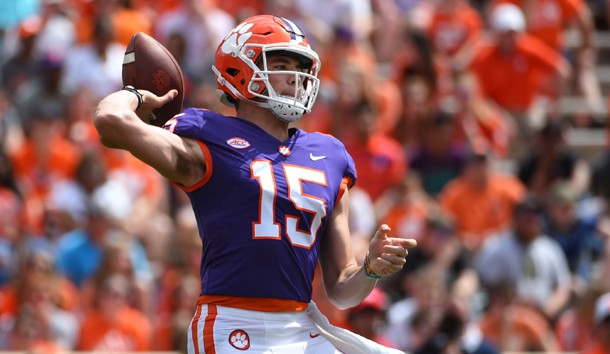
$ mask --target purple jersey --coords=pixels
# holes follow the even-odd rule
[[[186,190],[194,209],[203,245],[201,269],[202,284],[201,295],[275,298],[309,302],[312,294],[312,282],[318,258],[320,243],[325,234],[330,216],[340,195],[342,183],[347,179],[350,186],[356,181],[356,173],[354,163],[341,142],[330,136],[291,128],[288,140],[281,142],[254,124],[238,118],[225,116],[206,110],[190,108],[166,123],[165,128],[179,135],[201,141],[206,158],[211,159],[205,179],[193,190]]]

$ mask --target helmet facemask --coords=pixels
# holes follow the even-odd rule
[[[248,92],[254,96],[263,100],[268,108],[272,111],[277,118],[285,122],[292,122],[301,118],[303,114],[311,111],[317,95],[319,87],[319,80],[316,75],[319,67],[317,63],[317,57],[312,57],[292,51],[284,49],[277,49],[270,46],[263,46],[258,65],[248,86]],[[304,71],[282,70],[270,70],[268,66],[268,58],[272,56],[286,56],[295,58],[300,61]],[[273,75],[294,75],[293,93],[289,95],[278,93],[272,85],[269,78]],[[259,90],[261,86],[265,87],[264,92]],[[302,52],[309,54],[306,50]]]
[[[236,88],[223,78],[220,72],[214,66],[213,68],[220,82],[232,92],[238,98],[255,104],[261,107],[269,108],[279,120],[290,123],[300,119],[302,115],[311,111],[319,90],[319,80],[317,76],[320,66],[319,58],[316,53],[307,47],[298,44],[286,43],[262,44],[248,43],[231,53],[246,64],[252,71],[252,76],[246,86],[248,93],[256,99],[248,99]],[[303,63],[304,71],[296,71],[288,70],[282,71],[268,70],[268,57],[282,55],[296,58]],[[294,92],[292,96],[278,94],[272,86],[269,79],[270,75],[294,75]],[[260,66],[252,60],[256,57],[256,53],[260,53],[256,59]],[[222,102],[231,104],[225,98]]]

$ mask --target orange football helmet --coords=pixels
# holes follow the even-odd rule
[[[307,39],[302,31],[292,22],[284,18],[267,15],[261,15],[248,18],[232,30],[218,46],[215,57],[215,64],[212,68],[216,76],[218,89],[222,102],[232,107],[237,100],[246,100],[259,106],[269,108],[281,121],[290,122],[297,120],[305,113],[310,112],[318,93],[319,85],[318,73],[320,69],[320,62],[317,53],[312,50]],[[267,69],[267,58],[270,54],[291,56],[297,58],[303,67],[304,71],[275,71]],[[295,75],[294,93],[293,97],[277,94],[269,81],[269,75]]]

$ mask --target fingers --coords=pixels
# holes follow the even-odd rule
[[[173,89],[161,96],[157,96],[156,105],[158,107],[160,107],[170,102],[178,95],[178,91],[174,89]]]
[[[151,92],[146,90],[137,90],[142,94],[143,98],[143,105],[152,108],[157,108],[162,106],[170,102],[178,95],[178,90],[173,89],[162,95],[158,96]]]
[[[388,225],[384,224],[382,224],[377,231],[374,236],[374,238],[379,239],[387,238],[388,234],[391,230],[391,229]]]
[[[167,99],[167,102],[169,102],[175,98],[178,94],[178,91],[175,89],[173,89],[169,91],[163,96],[162,97],[163,99]]]
[[[394,255],[387,254],[383,254],[375,260],[377,264],[374,270],[376,274],[385,276],[393,274],[400,271],[403,267],[407,260],[403,257],[399,257]]]

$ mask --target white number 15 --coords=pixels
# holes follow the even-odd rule
[[[321,225],[321,220],[327,213],[325,202],[320,198],[303,193],[302,185],[303,181],[327,186],[326,176],[323,171],[306,168],[301,166],[284,164],[283,169],[288,188],[288,196],[298,210],[312,213],[314,217],[309,230],[298,230],[299,216],[285,215],[286,234],[293,245],[298,247],[309,248],[313,245],[317,233]],[[260,182],[259,217],[257,222],[253,223],[253,239],[281,239],[280,224],[275,221],[275,203],[277,195],[277,191],[274,173],[271,162],[267,160],[254,160],[250,166],[251,176]]]

